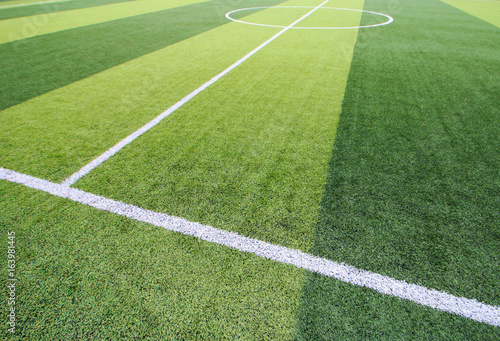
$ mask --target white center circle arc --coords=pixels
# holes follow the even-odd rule
[[[387,21],[377,24],[360,26],[344,27],[291,27],[291,29],[306,29],[310,30],[315,29],[327,30],[340,29],[352,29],[365,28],[376,27],[380,26],[387,25],[393,22],[394,20],[391,16],[381,13],[370,11],[344,8],[326,7],[321,7],[321,9],[327,9],[340,10],[360,12],[369,13],[385,17]],[[311,6],[267,6],[265,7],[256,7],[239,9],[228,12],[225,16],[228,19],[239,23],[251,25],[268,27],[281,28],[286,28],[287,26],[274,25],[268,24],[262,24],[244,21],[236,19],[231,17],[231,14],[238,12],[250,10],[274,8],[315,8]]]

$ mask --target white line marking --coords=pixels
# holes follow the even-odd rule
[[[63,185],[70,186],[111,157],[140,136],[155,126],[168,116],[204,90],[244,62],[252,56],[277,38],[314,12],[328,2],[330,0],[327,0],[288,26],[283,29],[239,60],[210,80],[198,88],[148,123],[124,139],[69,177],[62,182]]]
[[[450,294],[388,277],[322,258],[293,249],[242,236],[236,233],[222,230],[165,214],[148,210],[132,205],[98,196],[87,192],[26,175],[10,170],[0,168],[0,179],[5,180],[48,193],[58,197],[65,198],[86,205],[160,227],[189,236],[195,237],[208,242],[226,246],[264,258],[293,266],[340,280],[355,285],[372,289],[380,293],[393,296],[435,309],[461,316],[498,327],[500,323],[500,307],[492,306],[470,299],[454,296]]]
[[[388,19],[387,21],[379,24],[367,25],[362,26],[342,27],[293,27],[293,29],[312,30],[318,29],[319,30],[333,30],[350,29],[369,28],[387,25],[393,22],[394,20],[391,16],[381,13],[364,10],[350,9],[346,8],[322,7],[322,9],[329,9],[350,11],[361,12],[369,13],[382,16]],[[244,21],[235,19],[230,16],[233,12],[234,13],[247,10],[259,9],[276,8],[313,8],[310,6],[275,6],[271,7],[268,6],[264,7],[256,7],[239,9],[231,11],[225,14],[226,18],[235,22],[251,25],[267,27],[283,28],[284,26],[275,25],[267,24],[262,24]]]
[[[26,6],[42,4],[48,3],[59,2],[67,2],[70,0],[51,0],[47,1],[33,3],[31,3],[12,5],[4,6],[0,6],[0,10],[7,8],[19,7]]]

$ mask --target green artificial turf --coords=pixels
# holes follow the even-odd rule
[[[0,268],[0,277],[2,284],[6,283],[7,232],[15,231],[16,269],[16,325],[14,334],[8,333],[6,321],[9,307],[4,293],[0,310],[3,319],[0,338],[4,340],[259,340],[288,340],[293,336],[296,310],[303,282],[302,270],[216,245],[153,227],[29,189],[2,181],[0,187],[0,254],[4,255]]]
[[[270,37],[275,30],[263,30],[232,23],[185,40],[66,86],[7,109],[0,116],[0,125],[2,129],[0,156],[3,167],[50,180],[60,182],[112,146],[139,128],[216,75]]]
[[[108,5],[54,13],[37,15],[28,17],[18,18],[0,21],[0,30],[3,34],[0,37],[0,44],[26,39],[37,36],[48,34],[80,27],[95,25],[106,22],[158,12],[169,9],[204,2],[199,0],[141,0],[141,1],[117,3]]]
[[[455,7],[469,14],[473,15],[494,25],[500,27],[500,1],[495,1],[491,0],[483,1],[457,0],[442,0],[442,1]]]
[[[40,95],[152,52],[206,31],[228,22],[223,14],[232,9],[236,9],[238,5],[232,5],[217,0],[123,19],[40,36],[0,45],[0,111]],[[262,4],[262,0],[256,0],[251,2],[256,6]]]
[[[28,5],[32,5],[38,3],[39,3],[44,0],[4,0],[5,3],[0,5],[4,6],[21,5],[19,4]],[[67,0],[61,0],[64,1],[69,1]]]
[[[357,31],[318,31],[296,30],[287,32],[163,121],[157,126],[75,184],[78,188],[156,211],[163,212],[270,242],[307,251],[311,244],[340,107],[350,66],[350,59]],[[250,26],[242,29],[258,32],[273,29]],[[252,20],[266,15],[265,11],[252,16]],[[361,0],[350,5],[362,6]],[[304,9],[303,15],[311,9]],[[237,29],[241,24],[233,24]],[[361,16],[358,11],[358,24]]]
[[[334,279],[316,274],[309,274],[303,294],[297,318],[297,329],[294,341],[367,340],[455,340],[459,341],[478,340],[498,340],[500,336],[500,328],[478,322],[423,306],[394,297],[382,295],[372,290],[347,284]]]
[[[0,186],[0,234],[16,231],[18,256],[18,339],[157,339],[202,340],[211,339],[284,340],[293,338],[298,303],[304,283],[303,271],[155,228],[14,185],[2,182]],[[212,223],[231,228],[242,220],[241,232],[305,248],[310,243],[329,157],[330,146],[347,76],[356,33],[321,34],[313,40],[304,32],[286,38],[221,86],[214,87],[183,114],[178,112],[180,119],[163,127],[129,150],[140,155],[131,173],[126,169],[100,172],[105,176],[126,182],[132,180],[139,196],[131,202],[161,209],[170,193],[163,191],[145,193],[159,184],[168,186],[183,174],[187,177],[179,186],[189,186],[193,173],[181,169],[205,154],[208,162],[193,170],[201,177],[193,186],[202,186],[195,200],[217,200],[216,210],[205,205],[190,215],[210,214]],[[59,180],[75,166],[80,166],[109,146],[150,115],[157,114],[273,35],[277,30],[230,24],[204,33],[8,109],[2,112],[2,165],[37,176]],[[102,186],[92,178],[79,184],[126,200],[118,181]],[[192,156],[189,151],[201,141],[193,132],[215,132],[224,139],[213,147],[207,139]],[[167,181],[160,180],[167,174],[161,168],[163,160],[179,164],[180,171]],[[254,210],[256,223],[239,217],[238,200],[246,196],[243,210]],[[162,150],[164,142],[179,151],[181,159],[168,159],[171,150]],[[144,180],[141,172],[157,171],[149,166],[160,167],[159,175]],[[290,50],[300,50],[295,59],[286,60]],[[177,200],[186,200],[190,193],[182,193]],[[264,231],[265,227],[275,227],[279,223],[277,231]],[[232,175],[238,176],[232,182],[222,183]],[[314,49],[328,52],[319,58]],[[221,114],[211,110],[222,104]],[[339,51],[335,44],[340,42],[345,49]],[[130,163],[130,154],[124,154],[126,163]],[[229,212],[222,205],[226,202],[231,205]],[[140,156],[148,148],[148,159]],[[299,211],[281,215],[296,207]],[[324,98],[331,100],[325,107]]]
[[[500,258],[500,185],[499,176],[500,163],[499,85],[495,70],[500,70],[496,41],[499,32],[498,28],[436,0],[401,1],[399,6],[391,8],[381,0],[366,0],[365,9],[393,14],[395,21],[392,25],[369,30],[360,30],[351,68],[321,209],[313,253],[366,270],[499,306]],[[389,331],[393,326],[401,339],[467,339],[476,333],[487,339],[498,339],[498,329],[443,318],[433,321],[434,317],[422,316],[423,320],[415,319],[417,309],[408,304],[408,311],[401,310],[400,323],[393,322],[391,306],[375,295],[356,310],[349,306],[336,308],[345,316],[326,320],[320,312],[331,311],[334,297],[345,295],[356,295],[356,290],[337,291],[335,281],[309,275],[299,316],[300,339],[316,340],[346,333],[346,339],[380,339],[377,329]],[[320,289],[326,281],[333,291]],[[456,327],[459,322],[465,329]]]
[[[71,0],[73,1],[55,2],[35,5],[6,8],[2,8],[0,5],[0,20],[10,19],[20,17],[31,16],[36,15],[53,13],[78,9],[87,8],[122,2],[134,1],[136,0]],[[1,0],[5,2],[10,0]]]
[[[365,8],[394,15],[395,23],[380,28],[357,31],[289,31],[74,185],[104,196],[316,254],[389,276],[498,305],[499,261],[499,141],[496,39],[499,29],[436,0],[387,2],[367,0]],[[17,279],[16,340],[101,339],[190,340],[274,340],[415,339],[497,340],[500,329],[280,264],[143,224],[3,181],[0,185],[0,253],[7,255],[7,231],[16,231]],[[228,3],[222,1],[194,5],[28,39],[17,44],[0,44],[0,149],[0,166],[59,182],[280,30],[229,23],[222,17],[229,9],[269,5],[263,2]],[[276,11],[252,13],[250,21],[290,19]],[[325,9],[303,23],[323,26],[331,21]],[[339,0],[329,6],[363,8],[363,1]],[[0,278],[4,284],[7,274],[5,259],[0,267]],[[342,19],[341,24],[357,24],[362,16]],[[373,24],[378,18],[364,14],[362,24]],[[303,5],[302,0],[292,0],[282,5]],[[0,310],[6,317],[8,305],[2,303]],[[0,338],[11,337],[3,327]],[[340,126],[330,161],[340,115]]]

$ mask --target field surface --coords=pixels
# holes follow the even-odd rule
[[[14,1],[0,1],[0,254],[2,293],[0,337],[10,340],[133,339],[160,340],[499,340],[500,316],[500,1],[444,0],[236,0],[122,0]]]

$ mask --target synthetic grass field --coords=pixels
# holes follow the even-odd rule
[[[0,1],[0,191],[1,337],[10,340],[382,340],[498,340],[500,336],[500,2],[463,0],[235,0],[120,0],[18,1]]]

